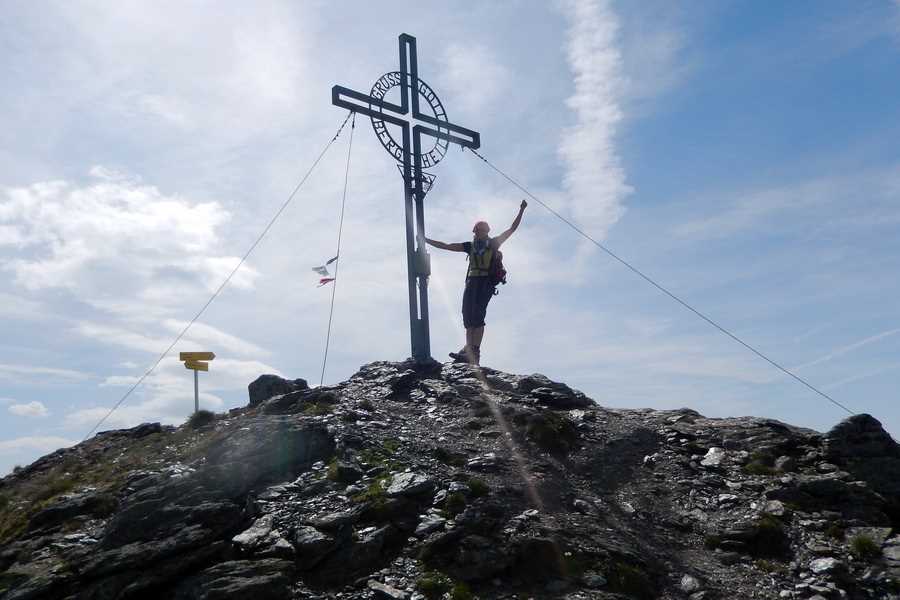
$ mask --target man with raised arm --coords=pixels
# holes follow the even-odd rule
[[[480,349],[484,333],[486,308],[495,291],[496,283],[491,275],[491,270],[495,267],[500,246],[517,230],[528,202],[522,200],[518,213],[509,229],[494,238],[489,237],[490,228],[487,222],[479,221],[473,227],[474,238],[471,242],[447,243],[425,238],[426,243],[437,248],[458,252],[465,252],[468,256],[468,266],[462,304],[463,321],[466,331],[466,344],[459,353],[449,353],[454,360],[480,365]]]

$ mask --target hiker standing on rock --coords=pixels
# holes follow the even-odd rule
[[[484,333],[486,309],[498,283],[505,282],[505,271],[502,266],[502,254],[499,247],[517,230],[528,202],[522,200],[518,213],[509,229],[494,238],[489,237],[490,228],[487,222],[479,221],[473,227],[474,238],[472,242],[447,243],[425,238],[428,244],[441,249],[468,253],[468,266],[462,304],[463,321],[466,331],[466,345],[457,353],[450,352],[450,356],[457,361],[480,365],[480,348]]]

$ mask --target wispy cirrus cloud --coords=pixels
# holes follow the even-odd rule
[[[567,61],[574,77],[574,90],[566,103],[575,115],[575,123],[563,132],[558,152],[565,168],[563,182],[573,217],[594,236],[601,238],[625,214],[624,200],[633,190],[626,182],[625,172],[615,148],[615,139],[623,114],[620,104],[624,88],[621,52],[617,40],[619,23],[610,3],[604,0],[569,0],[562,5],[569,24],[566,36]]]
[[[823,363],[844,355],[863,347],[894,335],[900,333],[900,327],[882,332],[845,346],[840,347],[832,351],[827,354],[809,362],[793,367],[795,371]]]

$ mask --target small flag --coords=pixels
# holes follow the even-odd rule
[[[324,277],[319,280],[319,286],[316,287],[321,287],[335,280],[335,278],[329,277]]]
[[[321,285],[325,278],[329,278],[330,274],[326,266],[338,260],[338,256],[336,256],[329,260],[322,266],[313,267],[312,270],[323,277],[323,280],[319,280]],[[323,283],[328,283],[326,281]]]

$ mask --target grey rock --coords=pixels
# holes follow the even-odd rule
[[[830,430],[824,439],[825,453],[828,460],[840,463],[852,458],[900,457],[900,448],[883,428],[880,422],[869,414],[857,414],[846,419]]]
[[[354,483],[361,479],[364,474],[361,468],[358,466],[345,461],[340,460],[335,463],[334,470],[334,476],[335,480],[343,483],[350,484]]]
[[[779,456],[776,460],[774,465],[775,469],[781,472],[792,472],[796,471],[797,467],[797,460],[789,456]]]
[[[27,531],[31,532],[42,529],[55,527],[78,516],[104,517],[113,513],[118,505],[117,499],[110,494],[89,492],[61,498],[46,508],[37,512],[29,521]]]
[[[355,522],[360,516],[360,511],[349,510],[325,514],[312,520],[312,525],[316,528],[328,532],[334,532],[342,530]]]
[[[700,461],[701,466],[708,467],[720,467],[726,455],[725,449],[720,447],[712,447],[707,452],[703,459]]]
[[[310,389],[305,379],[287,380],[272,374],[264,374],[249,384],[248,388],[249,398],[249,406],[254,407],[275,396],[287,394],[300,390]]]
[[[680,588],[684,593],[689,594],[699,591],[702,587],[700,580],[693,576],[686,573],[680,580]]]
[[[290,538],[296,553],[296,559],[297,567],[302,570],[307,570],[312,568],[322,560],[328,553],[337,548],[340,543],[339,539],[309,526],[298,526]]]
[[[424,537],[444,527],[447,522],[445,518],[433,515],[428,515],[423,518],[417,526],[415,530],[415,535],[419,537]]]
[[[500,465],[500,460],[495,453],[490,452],[471,459],[467,461],[467,466],[472,469],[483,471],[494,471],[498,469]]]
[[[766,502],[764,510],[767,513],[777,517],[783,517],[787,512],[787,510],[782,502],[778,500],[772,500]]]
[[[810,562],[809,567],[810,571],[815,574],[831,573],[842,567],[842,563],[837,559],[828,557],[830,558],[822,558],[816,559]]]
[[[264,515],[255,521],[252,526],[243,532],[233,537],[232,542],[245,548],[251,548],[258,547],[267,542],[272,531],[273,521],[272,515]]]
[[[173,596],[174,600],[215,600],[227,598],[252,598],[256,600],[288,600],[292,597],[291,584],[293,565],[290,561],[275,559],[265,559],[252,561],[234,561],[219,563],[186,580],[177,586]]]
[[[607,579],[601,574],[597,573],[588,573],[583,576],[582,580],[585,586],[592,589],[598,589],[606,586],[608,583]]]
[[[435,486],[434,480],[424,475],[416,473],[401,473],[393,477],[387,488],[386,493],[389,497],[408,496],[412,496],[431,492]]]
[[[367,587],[374,592],[376,598],[384,598],[390,600],[405,600],[409,597],[406,592],[384,584],[374,580],[369,580],[367,583]]]

